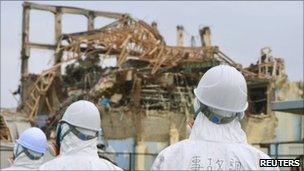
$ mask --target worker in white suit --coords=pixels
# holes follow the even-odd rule
[[[56,138],[57,144],[60,148],[60,152],[59,156],[54,159],[47,162],[40,167],[39,170],[123,170],[113,164],[109,161],[99,158],[97,151],[97,140],[98,134],[101,130],[101,123],[100,114],[96,106],[92,103],[84,100],[80,100],[71,104],[66,110],[62,118],[57,126],[57,133]]]
[[[265,170],[278,170],[278,168],[264,168],[259,166],[259,159],[270,159],[270,157],[259,150],[247,144],[247,138],[245,132],[241,129],[240,121],[243,117],[248,105],[247,100],[247,85],[245,79],[242,74],[233,67],[226,65],[219,65],[208,70],[203,76],[194,92],[196,97],[194,100],[194,113],[196,118],[190,134],[189,139],[184,140],[170,146],[160,152],[152,166],[151,170]]]
[[[34,127],[33,127],[24,131],[16,141],[13,151],[13,162],[12,166],[9,167],[2,170],[38,170],[39,166],[43,163],[43,157],[46,150],[47,140],[47,139],[43,131],[38,128]]]

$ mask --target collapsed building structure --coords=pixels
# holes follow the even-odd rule
[[[187,138],[187,123],[193,120],[192,110],[193,90],[201,77],[209,68],[221,64],[225,64],[233,66],[243,73],[247,81],[249,107],[242,125],[247,133],[249,142],[262,142],[271,141],[275,135],[276,119],[270,105],[275,96],[276,80],[286,81],[286,76],[284,72],[284,61],[279,58],[271,58],[269,48],[262,49],[261,57],[257,63],[246,68],[231,59],[220,50],[220,48],[211,44],[211,31],[207,26],[199,30],[201,41],[201,46],[196,46],[187,47],[183,46],[183,26],[177,26],[177,46],[168,46],[157,29],[157,23],[149,24],[143,21],[132,18],[129,14],[125,14],[87,10],[78,8],[58,6],[40,5],[32,3],[24,2],[23,11],[21,66],[21,85],[20,90],[21,102],[17,110],[20,115],[24,115],[32,125],[38,125],[49,135],[53,131],[65,108],[73,102],[79,99],[86,99],[95,103],[102,114],[102,125],[106,139],[123,139],[132,137],[136,139],[137,144],[146,141],[168,142],[172,143]],[[54,13],[55,19],[55,32],[56,44],[52,45],[29,42],[29,13],[31,9],[48,11]],[[37,75],[28,73],[28,62],[31,48],[55,50],[54,65]],[[86,16],[88,20],[88,31],[68,34],[63,34],[61,30],[61,16],[65,13],[80,14]],[[99,16],[111,18],[115,21],[100,28],[94,29],[94,18]],[[5,119],[1,116],[1,135],[1,140],[12,140],[8,130],[2,128],[6,126]],[[116,65],[112,67],[101,67],[101,63],[108,58],[116,59]],[[10,115],[2,111],[3,116]],[[260,125],[257,130],[256,124]]]

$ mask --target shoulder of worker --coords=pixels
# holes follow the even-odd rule
[[[13,166],[5,168],[2,169],[2,167],[0,170],[4,171],[5,170],[17,170],[17,168]]]
[[[271,159],[271,157],[260,150],[259,149],[248,144],[247,143],[248,148],[252,150],[252,153],[253,151],[256,155],[255,156],[257,160],[264,159]],[[259,170],[265,170],[269,171],[269,170],[273,171],[277,171],[281,170],[277,167],[259,167]]]
[[[185,140],[183,140],[169,146],[162,150],[158,155],[156,161],[157,159],[164,160],[177,159],[183,155],[186,148],[184,148],[187,143],[188,145],[189,140],[187,139]]]
[[[57,162],[59,158],[60,157],[55,158],[51,160],[47,161],[40,166],[39,169],[40,170],[56,170],[55,166],[56,167],[57,166],[56,162],[57,164],[56,160]]]
[[[160,152],[159,155],[163,155],[165,157],[172,157],[170,156],[178,157],[175,155],[179,154],[182,154],[183,149],[185,148],[183,148],[187,143],[188,145],[189,140],[187,139],[180,141],[167,147]]]
[[[255,158],[256,157],[259,159],[270,159],[272,158],[257,148],[248,144],[246,144],[246,147],[251,150],[254,154],[256,154]]]
[[[73,170],[74,167],[78,168],[79,165],[79,168],[92,167],[97,169],[112,170],[123,170],[110,162],[106,160],[94,157],[86,157],[86,159],[90,161],[89,163],[82,159],[83,156],[60,156],[62,157],[58,157],[45,163],[39,167],[39,170],[64,170],[64,168],[70,168]]]
[[[108,170],[117,170],[121,171],[124,170],[115,165],[111,162],[107,160],[100,158],[100,159],[106,166]]]
[[[173,160],[176,161],[180,161],[183,154],[184,146],[189,143],[186,142],[190,141],[187,139],[182,141],[181,141],[167,147],[160,152],[156,158],[150,169],[151,170],[168,170],[170,167],[170,163],[174,163]],[[172,162],[167,162],[170,161]]]
[[[10,170],[15,170],[13,171],[20,170],[38,170],[38,168],[34,169],[36,168],[31,168],[23,167],[19,166],[21,167],[16,166],[12,166],[7,168],[1,169],[0,168],[1,171]]]

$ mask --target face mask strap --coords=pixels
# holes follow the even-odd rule
[[[71,132],[71,128],[69,124],[67,122],[61,121],[60,121],[59,125],[57,127],[56,143],[59,148],[60,148],[60,146],[61,142],[66,135]],[[63,124],[67,124],[69,127],[69,129],[63,134],[62,135],[62,130]]]
[[[61,140],[61,136],[62,126],[62,122],[59,122],[56,129],[56,144],[60,149]]]
[[[32,154],[31,154],[27,148],[24,148],[23,152],[32,160],[38,160],[44,155],[42,154],[38,155],[40,156],[35,156]]]
[[[236,116],[239,120],[240,122],[242,120],[245,114],[244,112],[240,112],[236,113]]]
[[[58,124],[56,132],[56,143],[59,148],[60,148],[60,146],[61,142],[66,135],[70,132],[71,132],[70,125],[66,122],[62,121],[61,120]],[[69,127],[69,128],[62,136],[62,132],[63,124],[67,124]]]
[[[195,111],[194,110],[195,119],[197,115],[201,112],[212,122],[218,124],[224,124],[232,122],[236,117],[240,115],[241,114],[237,113],[234,115],[230,117],[224,117],[215,113],[211,111],[210,110],[209,108],[200,102],[198,100],[199,108],[199,109]]]
[[[59,123],[61,125],[58,125],[57,129],[57,133],[56,142],[59,147],[60,147],[61,142],[66,135],[71,132],[80,139],[84,141],[89,140],[90,140],[97,137],[98,136],[98,132],[97,131],[95,136],[86,135],[77,130],[75,126],[69,124],[69,123],[63,121]],[[62,135],[61,134],[62,130],[62,126],[65,122],[69,127],[67,131]]]
[[[20,154],[25,153],[25,155],[31,159],[32,160],[38,160],[44,155],[42,154],[39,156],[35,156],[28,151],[30,150],[26,148],[21,146],[22,150],[18,153],[20,146],[21,145],[17,144],[17,150],[16,148],[17,154],[13,153],[13,158],[16,159]]]
[[[77,130],[74,126],[70,125],[70,131],[80,139],[84,141],[89,140],[90,140],[97,137],[98,136],[98,132],[96,132],[95,136],[88,135],[84,134]]]
[[[18,153],[20,146],[19,148],[20,144],[19,146],[18,142],[15,150],[13,153],[13,159],[16,159],[23,151],[23,149]],[[21,148],[22,148],[22,147],[21,146]]]
[[[194,108],[194,105],[192,109],[193,109],[194,117],[195,120],[197,116],[200,112],[201,112],[204,106],[202,105],[201,104],[197,99],[198,105],[199,103],[199,107],[196,111]]]

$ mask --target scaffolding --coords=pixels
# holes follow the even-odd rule
[[[219,47],[211,45],[211,31],[209,27],[200,28],[201,45],[188,47],[183,46],[183,26],[177,26],[177,46],[167,45],[163,37],[157,29],[157,23],[148,24],[144,21],[133,18],[128,14],[89,10],[71,7],[46,5],[24,2],[23,7],[21,64],[21,103],[18,107],[18,111],[26,115],[31,124],[35,125],[39,117],[46,114],[48,124],[43,129],[49,135],[53,130],[66,106],[79,99],[87,99],[95,103],[102,114],[102,123],[106,138],[115,139],[134,137],[136,142],[145,141],[155,141],[170,142],[170,130],[176,129],[178,140],[187,138],[187,123],[193,120],[191,112],[192,108],[193,90],[201,77],[209,68],[221,64],[225,64],[233,66],[243,73],[247,81],[249,93],[249,109],[246,113],[245,130],[252,128],[246,126],[247,120],[262,113],[268,118],[273,118],[273,113],[269,107],[274,95],[274,75],[261,68],[263,62],[258,62],[256,66],[244,68],[221,51]],[[29,42],[29,32],[30,10],[40,10],[54,13],[55,44],[45,44]],[[28,61],[31,48],[53,50],[55,53],[53,66],[45,70],[39,75],[28,73]],[[66,13],[82,15],[87,18],[87,31],[68,34],[62,34],[62,16]],[[113,23],[97,28],[93,27],[95,17],[104,17],[114,19]],[[101,67],[99,63],[109,58],[115,58],[117,64],[113,67]],[[279,74],[283,74],[281,61],[277,63],[271,73],[277,73],[274,69],[279,70]],[[67,65],[64,69],[63,64]]]

